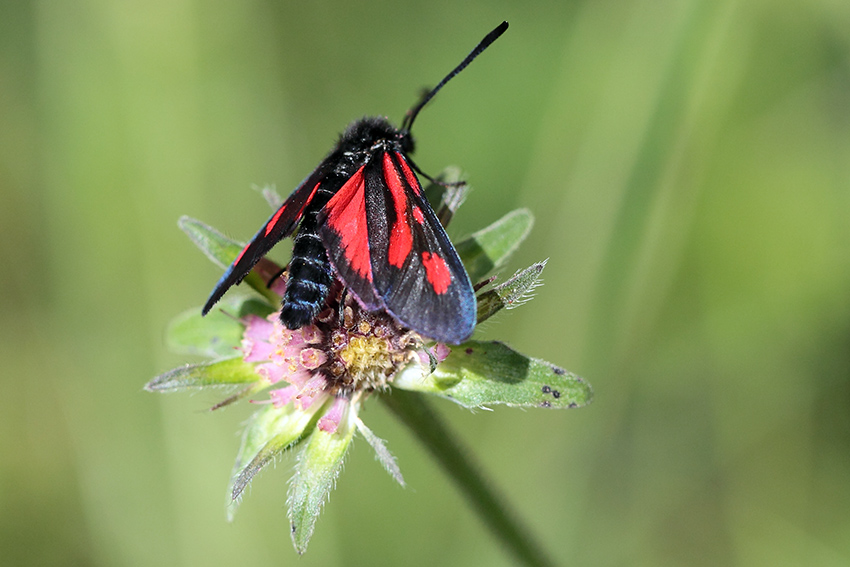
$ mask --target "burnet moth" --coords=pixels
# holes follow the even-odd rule
[[[472,285],[459,257],[425,195],[415,173],[422,173],[408,157],[415,150],[411,129],[418,114],[438,91],[509,28],[505,21],[487,35],[460,64],[408,111],[399,129],[382,117],[367,117],[348,125],[334,148],[316,169],[299,185],[245,247],[217,284],[201,312],[205,315],[232,285],[238,284],[275,244],[296,231],[280,318],[290,330],[310,324],[325,305],[335,275],[366,311],[384,310],[405,326],[436,341],[458,344],[471,336],[476,320],[476,301]]]

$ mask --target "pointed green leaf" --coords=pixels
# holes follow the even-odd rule
[[[403,487],[406,485],[395,458],[386,446],[385,442],[374,434],[358,416],[356,421],[357,429],[363,436],[374,450],[377,458],[387,472]]]
[[[213,310],[206,317],[202,316],[200,306],[184,312],[171,321],[166,334],[166,342],[170,349],[177,352],[215,357],[230,357],[240,345],[245,326],[238,320],[249,314],[265,317],[272,312],[271,306],[265,301],[243,296],[232,296],[222,300],[220,309]]]
[[[447,359],[440,363],[435,372],[426,375],[421,365],[411,365],[396,377],[392,385],[404,389],[433,393],[449,398],[467,407],[477,407],[494,404],[526,407],[573,408],[587,405],[592,399],[593,393],[590,384],[580,377],[550,363],[522,355],[501,342],[469,341],[453,349]]]
[[[178,225],[200,249],[204,252],[206,256],[224,270],[231,265],[242,251],[244,245],[225,236],[216,230],[202,222],[187,216],[183,216],[178,220]],[[264,257],[254,267],[243,281],[259,293],[268,299],[273,306],[280,302],[280,297],[272,291],[267,284],[282,271],[278,265]]]
[[[465,182],[461,182],[462,173],[460,169],[452,165],[443,170],[437,178],[439,183],[431,183],[425,187],[424,192],[429,203],[435,211],[438,218],[443,226],[447,226],[455,213],[464,202],[471,189]]]
[[[160,375],[146,384],[145,389],[149,391],[164,392],[169,392],[193,389],[200,389],[218,386],[229,386],[259,382],[261,378],[256,372],[253,364],[245,362],[240,355],[232,358],[204,363],[183,366]]]
[[[533,226],[533,215],[528,209],[518,209],[509,213],[494,223],[456,244],[456,248],[466,268],[472,282],[477,282],[494,269],[501,267],[527,236]]]
[[[426,198],[429,203],[435,211],[441,206],[447,187],[443,184],[450,184],[459,182],[461,178],[461,170],[456,166],[448,166],[436,176],[437,183],[429,181],[423,188]]]
[[[336,432],[328,433],[316,427],[300,452],[295,474],[291,483],[288,499],[289,514],[291,523],[291,535],[295,549],[299,554],[303,554],[311,536],[321,507],[327,499],[341,468],[344,456],[352,439],[355,428],[354,421],[357,412],[349,408]]]
[[[478,296],[477,301],[477,323],[479,324],[487,319],[503,308],[512,309],[524,303],[529,300],[534,289],[540,285],[540,275],[545,266],[547,261],[542,261],[516,273],[509,280]]]
[[[230,502],[227,511],[229,521],[231,521],[238,505],[238,500],[244,490],[257,473],[287,449],[297,442],[309,428],[322,404],[315,404],[311,410],[305,411],[295,408],[293,404],[287,404],[280,409],[270,404],[253,415],[243,434],[242,443],[233,470],[232,480],[227,488]]]
[[[182,216],[178,221],[178,225],[205,254],[211,260],[223,269],[227,268],[235,259],[242,250],[243,245],[225,236],[213,228],[200,221],[187,216]]]

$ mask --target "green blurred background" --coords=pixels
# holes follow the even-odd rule
[[[402,490],[382,471],[365,442],[357,441],[305,557],[298,559],[290,544],[284,503],[291,462],[285,461],[256,480],[233,525],[224,520],[225,489],[248,404],[213,414],[203,412],[217,397],[147,394],[141,387],[151,377],[189,360],[164,349],[163,330],[176,313],[201,303],[220,274],[175,227],[178,216],[189,213],[242,240],[252,235],[270,211],[252,185],[275,184],[284,195],[320,161],[346,123],[365,114],[385,114],[398,121],[423,87],[434,84],[499,20],[510,20],[509,32],[436,98],[416,123],[418,165],[433,173],[452,163],[463,167],[475,189],[451,227],[461,237],[521,205],[537,214],[536,230],[505,272],[550,257],[536,300],[487,324],[481,333],[585,375],[597,389],[594,405],[578,411],[465,411],[447,401],[436,405],[519,512],[564,565],[850,565],[850,4],[844,0],[754,1],[674,0],[426,3],[109,1],[28,2],[0,1],[0,359],[3,364],[0,409],[0,563],[11,565],[511,565],[443,474],[379,403],[367,404],[364,418],[397,455],[410,487]]]

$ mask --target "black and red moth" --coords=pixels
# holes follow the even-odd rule
[[[385,310],[405,326],[433,340],[457,344],[471,336],[476,320],[476,301],[473,288],[459,257],[426,197],[414,171],[419,171],[408,156],[415,150],[410,128],[420,110],[442,87],[509,28],[505,21],[486,36],[461,63],[407,113],[400,129],[383,118],[364,118],[349,125],[335,147],[316,169],[301,183],[244,248],[214,288],[202,311],[204,316],[232,285],[238,284],[275,244],[296,231],[280,318],[289,329],[297,329],[312,322],[325,305],[335,275],[367,311]]]

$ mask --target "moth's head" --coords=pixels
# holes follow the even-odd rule
[[[339,146],[345,151],[372,151],[375,147],[387,144],[398,144],[405,153],[412,152],[414,145],[413,139],[409,131],[397,128],[384,117],[367,117],[351,123],[341,136]]]

